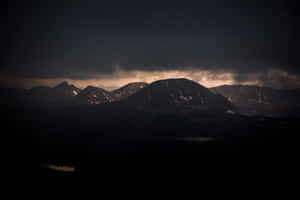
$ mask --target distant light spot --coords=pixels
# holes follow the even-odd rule
[[[47,168],[55,171],[70,172],[75,172],[76,170],[74,166],[57,165],[52,164],[42,164],[41,166],[45,168]]]

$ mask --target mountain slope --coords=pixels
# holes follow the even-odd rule
[[[70,85],[66,82],[62,82],[62,83],[54,87],[53,90],[57,95],[64,96],[76,96],[81,90],[73,85]]]
[[[286,90],[274,89],[265,87],[251,86],[236,85],[230,86],[225,85],[223,86],[211,88],[211,90],[220,94],[224,96],[238,108],[241,113],[249,115],[255,115],[278,116],[284,116],[298,114],[295,112],[299,112],[300,108],[300,89]]]
[[[113,95],[109,92],[101,88],[94,87],[92,86],[88,86],[88,87],[81,91],[76,97],[76,99],[79,103],[84,104],[97,104],[106,103],[114,101],[114,99]]]
[[[131,95],[148,86],[148,84],[144,82],[133,82],[135,83],[130,83],[120,88],[113,91],[112,90],[113,97],[114,95],[115,100],[121,100],[126,98]]]
[[[160,111],[167,110],[174,111],[178,110],[182,110],[189,111],[187,110],[214,111],[220,111],[225,112],[234,109],[232,104],[225,98],[221,95],[212,93],[210,90],[193,81],[185,79],[168,79],[157,81],[152,83],[147,87],[130,96],[126,100],[127,104],[128,104],[142,110]]]
[[[27,97],[26,95],[26,100],[31,104],[44,105],[48,106],[57,105],[62,106],[67,105],[73,102],[73,97],[77,95],[80,91],[80,89],[66,82],[63,82],[52,88],[50,87],[45,86],[41,86],[35,87],[29,90]]]
[[[81,90],[73,85],[66,83],[68,82],[63,82],[52,88],[51,87],[43,86],[33,87],[35,88],[30,89],[30,93],[33,95],[39,96],[56,97],[65,97],[76,96],[80,91]]]

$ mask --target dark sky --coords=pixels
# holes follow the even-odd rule
[[[185,1],[124,1],[75,1],[54,0],[48,1],[11,1],[1,6],[3,32],[1,34],[1,62],[0,79],[8,75],[12,80],[20,78],[38,79],[67,78],[77,80],[87,80],[94,75],[103,74],[113,74],[116,66],[126,71],[138,70],[143,71],[176,70],[208,70],[216,73],[228,71],[234,73],[234,79],[239,82],[248,81],[250,73],[257,73],[254,79],[259,79],[262,83],[270,81],[269,71],[275,69],[279,72],[279,78],[283,87],[290,77],[294,78],[293,87],[298,87],[298,78],[300,74],[298,53],[299,41],[299,23],[297,4],[291,1],[275,0],[249,0],[237,1],[231,0]],[[285,77],[281,77],[280,73],[285,73]],[[5,84],[4,80],[0,84]]]

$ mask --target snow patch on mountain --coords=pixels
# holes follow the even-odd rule
[[[180,95],[179,98],[184,101],[189,101],[189,98],[184,96]]]
[[[72,91],[73,95],[74,96],[78,95],[78,92],[75,90]]]
[[[226,113],[229,114],[235,114],[235,112],[231,110],[227,110]]]

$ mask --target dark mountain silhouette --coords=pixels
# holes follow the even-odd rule
[[[35,87],[30,90],[30,92],[32,95],[48,97],[58,97],[56,98],[65,97],[76,96],[80,91],[81,90],[73,85],[71,85],[66,82],[63,82],[54,87],[53,88],[45,86],[41,86]]]
[[[114,99],[113,95],[109,92],[101,88],[94,87],[92,86],[88,86],[77,95],[76,99],[78,103],[83,104],[98,104],[112,102],[114,101]]]
[[[116,100],[121,100],[126,98],[131,95],[148,86],[148,84],[144,82],[133,82],[135,83],[130,83],[122,87],[111,92]]]
[[[247,115],[253,115],[276,116],[299,115],[300,105],[300,89],[292,89],[288,90],[278,89],[274,89],[265,87],[251,86],[235,85],[229,86],[225,85],[223,86],[211,88],[211,90],[224,96],[231,102],[235,105],[240,112]]]
[[[54,87],[53,90],[55,93],[61,96],[74,96],[78,95],[78,94],[81,90],[73,85],[70,85],[66,82],[62,82],[62,83]]]
[[[126,100],[127,103],[138,108],[138,109],[145,110],[159,111],[162,110],[170,110],[177,111],[177,109],[181,110],[185,110],[212,111],[220,111],[225,112],[229,110],[233,110],[234,106],[225,98],[221,95],[212,93],[210,90],[195,82],[185,79],[168,79],[157,81],[152,83],[147,87],[128,97]]]
[[[39,86],[35,87],[34,86],[31,90],[30,88],[30,94],[38,96],[47,96],[47,97],[49,96],[50,97],[54,95],[54,93],[51,87],[45,86]]]
[[[80,91],[80,89],[66,82],[62,82],[62,83],[52,88],[50,87],[43,86],[35,87],[29,90],[29,92],[25,99],[27,100],[29,104],[34,104],[42,106],[64,106],[69,104],[73,102],[73,97],[75,97]]]

